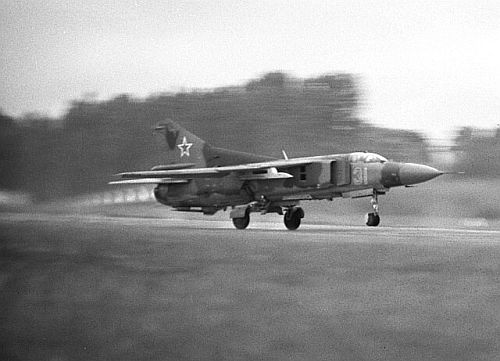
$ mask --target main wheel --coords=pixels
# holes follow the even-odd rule
[[[286,212],[284,216],[284,222],[286,227],[290,230],[295,230],[300,226],[301,222],[301,218],[303,217],[303,213],[302,209],[298,208],[294,208],[296,209],[291,209]]]
[[[233,223],[236,229],[244,229],[248,227],[250,220],[250,216],[248,212],[247,212],[244,217],[236,218],[232,218]]]
[[[379,225],[380,221],[380,217],[378,214],[372,213],[368,213],[366,216],[366,225],[369,226],[375,227]]]

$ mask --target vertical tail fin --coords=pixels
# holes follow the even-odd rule
[[[155,130],[163,134],[167,143],[167,156],[166,160],[168,164],[190,164],[196,167],[205,167],[206,165],[205,152],[206,142],[192,133],[188,131],[176,123],[169,119],[159,124],[155,128]]]
[[[203,140],[171,120],[167,119],[166,121],[158,125],[155,129],[163,134],[167,143],[167,152],[166,165],[153,167],[156,169],[177,169],[191,167],[201,168],[206,167],[226,166],[239,164],[261,162],[275,160],[275,158],[268,157],[226,149],[211,146]]]

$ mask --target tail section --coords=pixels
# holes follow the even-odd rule
[[[274,158],[221,148],[213,147],[200,138],[185,129],[168,118],[166,121],[158,125],[155,129],[163,134],[167,143],[167,164],[154,167],[154,170],[158,170],[179,169],[193,167],[197,168],[210,167],[226,166],[275,160]]]
[[[166,140],[168,148],[166,161],[167,160],[168,165],[175,164],[179,165],[174,168],[184,168],[183,164],[187,167],[207,167],[205,156],[206,146],[207,146],[206,142],[168,118],[166,121],[157,125],[155,130],[162,133]]]

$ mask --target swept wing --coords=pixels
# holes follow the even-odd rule
[[[278,172],[277,169],[285,169],[297,166],[306,165],[312,163],[311,158],[298,158],[294,159],[286,159],[229,166],[202,168],[162,170],[139,171],[119,173],[120,178],[127,178],[129,180],[115,181],[111,184],[142,183],[146,184],[175,183],[175,180],[182,180],[184,183],[191,179],[200,178],[213,178],[222,177],[234,172],[239,173],[240,180],[262,180],[271,179],[290,178],[293,176],[285,172]],[[248,173],[260,170],[266,171],[265,173],[259,174]]]

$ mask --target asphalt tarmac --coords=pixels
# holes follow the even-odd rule
[[[384,226],[375,228],[321,224],[304,224],[295,232],[287,231],[281,223],[252,221],[249,230],[234,230],[230,222],[198,216],[166,219],[100,215],[0,213],[0,334],[0,360],[365,360],[500,360],[500,230]]]

